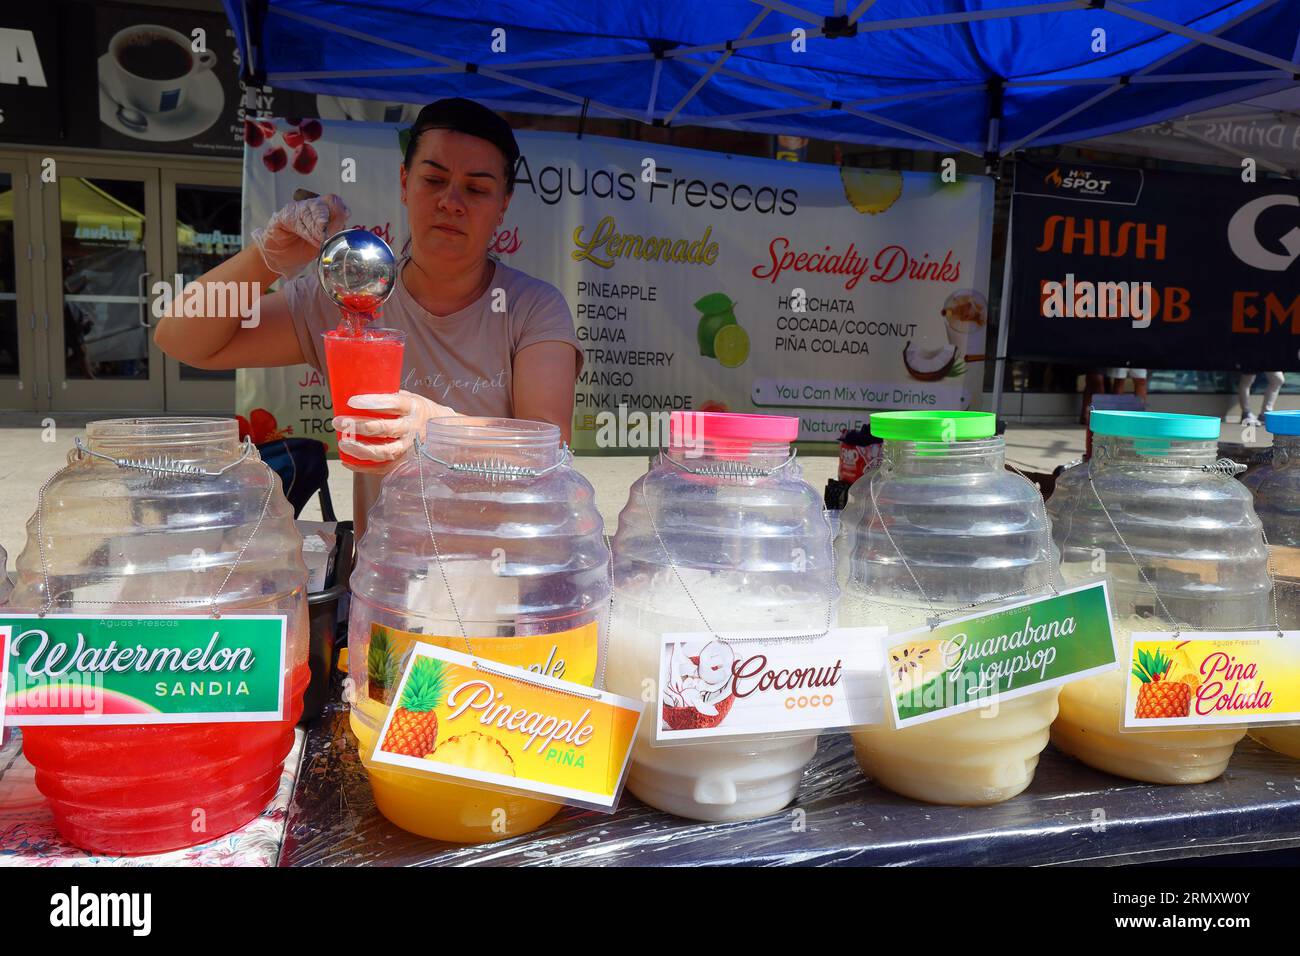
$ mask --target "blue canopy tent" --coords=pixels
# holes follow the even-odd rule
[[[471,97],[497,109],[540,114],[611,116],[662,126],[699,126],[972,154],[983,157],[989,170],[1016,150],[1093,138],[1300,86],[1300,2],[1293,0],[727,0],[651,3],[534,0],[492,3],[481,0],[224,0],[250,83],[347,97],[421,103],[452,94]],[[1000,396],[1006,316],[1001,323],[994,396]]]
[[[1292,0],[823,0],[720,0],[650,4],[561,0],[492,3],[479,0],[224,0],[244,60],[246,77],[285,89],[420,104],[445,95],[465,95],[507,111],[577,115],[584,111],[660,125],[711,126],[927,150],[952,150],[997,158],[1026,147],[1078,141],[1262,95],[1296,84],[1300,66],[1300,4]]]

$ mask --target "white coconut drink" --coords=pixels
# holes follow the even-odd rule
[[[805,768],[817,749],[816,735],[726,741],[715,738],[673,746],[655,746],[656,730],[715,729],[727,721],[736,702],[733,677],[737,648],[717,635],[771,631],[820,632],[829,627],[836,597],[830,530],[818,492],[805,481],[790,449],[799,427],[795,417],[676,411],[671,417],[669,444],[632,488],[614,540],[614,599],[607,681],[609,690],[646,702],[627,780],[627,789],[647,804],[677,815],[705,821],[742,821],[782,810],[795,796]],[[700,640],[673,644],[661,687],[660,664],[668,635],[701,634]]]

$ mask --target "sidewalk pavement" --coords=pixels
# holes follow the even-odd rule
[[[35,512],[38,492],[44,481],[65,463],[75,437],[84,437],[85,422],[108,416],[101,414],[89,415],[8,413],[0,416],[0,479],[9,494],[9,504],[0,511],[0,546],[7,550],[10,569],[26,542],[26,525]],[[1080,426],[1008,425],[1006,432],[1008,460],[1021,469],[1050,472],[1055,466],[1081,457],[1085,433]],[[597,502],[610,534],[616,528],[618,514],[626,502],[629,487],[647,468],[648,453],[626,456],[578,456],[575,466],[596,488]],[[352,518],[352,472],[331,461],[329,485],[336,513],[340,519]],[[838,462],[836,456],[800,456],[805,478],[820,492],[837,472]],[[301,517],[314,520],[320,517],[318,502],[314,498]]]

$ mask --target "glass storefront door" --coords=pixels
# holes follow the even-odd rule
[[[183,286],[241,248],[241,176],[237,162],[134,161],[118,157],[0,150],[0,410],[63,410],[83,412],[192,412],[231,414],[235,403],[235,373],[196,369],[167,357],[153,344],[155,283]],[[42,182],[46,159],[54,160],[54,181]]]
[[[56,182],[44,185],[44,223],[48,256],[45,279],[50,310],[48,345],[52,393],[49,407],[56,410],[160,410],[164,408],[164,363],[150,333],[150,286],[161,273],[160,208],[157,170],[58,162]]]
[[[32,263],[38,254],[31,242],[31,214],[27,164],[19,158],[0,158],[0,410],[35,410],[38,406],[38,382],[36,350],[37,308],[34,293]]]
[[[162,196],[162,221],[167,229],[163,239],[163,279],[175,287],[178,274],[180,287],[241,250],[241,181],[238,173],[165,170],[161,172]],[[235,404],[235,371],[215,371],[198,369],[165,356],[165,406],[168,411],[232,412]]]

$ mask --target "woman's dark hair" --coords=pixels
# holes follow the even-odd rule
[[[420,136],[426,131],[440,129],[453,130],[485,140],[498,148],[504,156],[505,189],[507,193],[513,192],[516,166],[520,151],[509,123],[495,112],[472,100],[461,98],[446,98],[427,105],[421,110],[410,130],[404,157],[404,166],[410,171]]]

